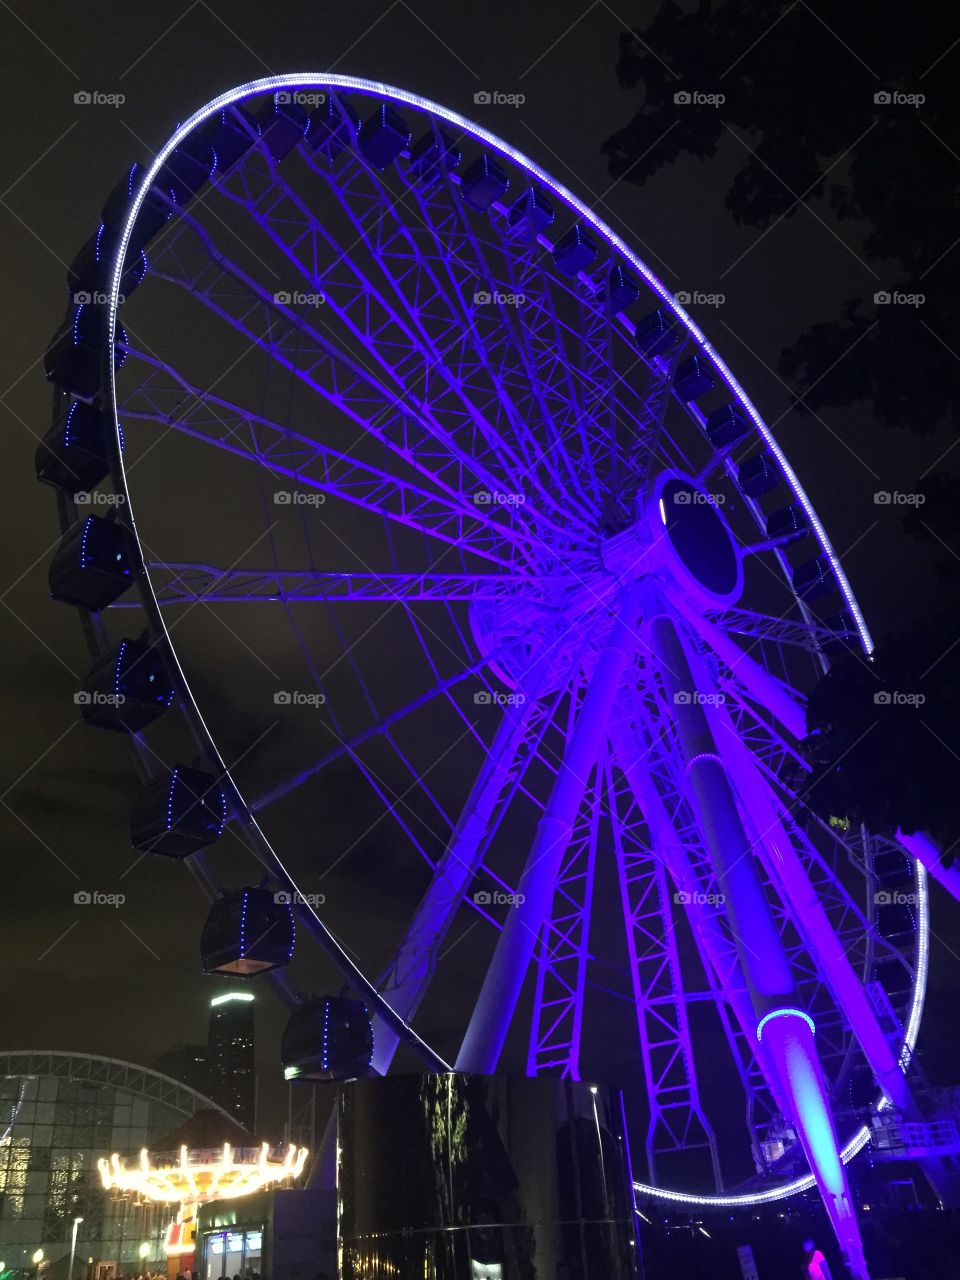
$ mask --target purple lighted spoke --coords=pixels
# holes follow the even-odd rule
[[[416,394],[385,387],[371,371],[281,303],[237,265],[216,250],[207,231],[187,214],[180,214],[181,227],[149,265],[149,274],[181,288],[317,393],[328,400],[409,463],[415,450],[417,467],[458,497],[482,489],[491,492],[503,491],[506,480],[463,449],[435,419],[428,403]],[[578,522],[573,513],[564,512],[565,524],[558,523],[559,516],[546,515],[542,504],[517,504],[518,519],[534,521],[567,543]],[[203,252],[191,251],[198,263],[192,273],[180,262],[181,242],[189,233],[199,241]],[[439,467],[425,465],[442,449],[441,465],[458,479],[454,486],[444,481]],[[252,322],[260,314],[268,320],[269,329],[262,333]],[[402,424],[402,445],[393,437],[392,422]],[[208,263],[213,261],[219,274],[210,282]]]
[[[468,502],[460,495],[437,492],[409,482],[240,407],[220,397],[202,394],[176,371],[129,347],[130,359],[154,366],[152,374],[126,396],[121,411],[125,421],[152,421],[261,465],[267,472],[296,481],[301,488],[313,489],[414,529],[509,569],[515,568],[515,557],[527,555],[530,537],[510,524],[510,511],[503,513],[503,519],[494,519],[490,511],[503,509]],[[188,407],[183,409],[183,395],[188,396]],[[424,473],[425,484],[432,480],[430,473]],[[159,385],[168,376],[172,385]]]
[[[276,187],[275,200],[253,199],[245,192],[230,192],[238,182],[232,177],[216,189],[243,208],[295,268],[308,286],[324,293],[325,309],[336,315],[346,330],[362,342],[368,355],[388,378],[396,380],[400,392],[417,394],[430,375],[447,383],[443,393],[445,418],[458,415],[465,420],[464,434],[474,437],[473,457],[483,459],[482,440],[490,450],[489,465],[503,477],[503,485],[520,492],[535,483],[537,501],[559,509],[554,487],[541,485],[515,454],[510,442],[494,430],[494,424],[463,390],[472,384],[467,370],[456,368],[451,353],[440,349],[419,317],[422,309],[429,307],[434,326],[445,296],[430,276],[428,263],[408,235],[402,222],[395,221],[395,237],[404,241],[399,258],[407,279],[401,282],[387,270],[389,255],[383,228],[396,218],[394,202],[385,198],[381,186],[379,216],[374,220],[357,218],[346,196],[344,172],[315,168],[330,180],[330,189],[353,223],[359,245],[378,263],[405,312],[402,317],[353,261],[351,251],[340,247],[325,222],[316,218],[284,181],[273,164],[269,174]],[[333,265],[321,267],[317,255],[317,242],[327,244]],[[400,286],[410,280],[415,291],[409,298]],[[463,323],[459,320],[452,334],[462,337]],[[304,261],[303,248],[309,246],[313,261]],[[258,152],[258,158],[270,165],[269,157]]]
[[[201,600],[209,604],[260,601],[389,603],[408,602],[441,603],[512,599],[522,594],[528,599],[533,591],[570,589],[578,586],[578,578],[532,580],[526,575],[494,574],[385,574],[274,570],[223,569],[197,562],[150,562],[148,566],[155,581],[159,603],[169,605]],[[113,607],[133,607],[133,602],[120,598]]]
[[[568,518],[575,519],[579,513],[595,518],[599,512],[584,489],[574,464],[563,450],[536,371],[531,362],[523,319],[510,313],[518,308],[495,299],[481,307],[469,305],[467,290],[477,291],[478,280],[486,288],[497,289],[502,276],[492,268],[458,191],[459,177],[447,172],[444,181],[419,203],[441,253],[450,284],[450,295],[458,301],[466,329],[476,346],[485,348],[497,387],[501,389],[509,378],[513,391],[509,402],[513,410],[521,388],[526,400],[518,406],[524,420],[517,428],[517,436],[523,445],[531,474],[542,465],[549,464],[562,493],[569,496]],[[496,334],[496,346],[491,350],[490,341],[480,334],[481,325],[491,335]],[[513,292],[506,280],[502,291],[506,296]],[[539,424],[540,434],[523,428]]]

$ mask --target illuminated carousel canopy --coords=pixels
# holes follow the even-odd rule
[[[296,1178],[302,1173],[308,1152],[293,1145],[285,1149],[272,1149],[265,1143],[259,1148],[233,1148],[226,1142],[221,1149],[190,1149],[182,1145],[178,1152],[163,1152],[152,1155],[143,1148],[137,1162],[127,1161],[116,1152],[108,1159],[99,1159],[98,1165],[104,1189],[123,1192],[132,1191],[151,1201],[173,1203],[187,1202],[199,1203],[248,1195],[269,1186]]]

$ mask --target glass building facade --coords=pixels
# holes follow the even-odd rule
[[[77,1234],[75,1274],[102,1280],[144,1268],[164,1271],[163,1236],[172,1215],[170,1206],[155,1205],[130,1196],[112,1198],[102,1187],[97,1161],[115,1152],[129,1156],[151,1147],[199,1110],[215,1105],[207,1098],[172,1078],[131,1064],[86,1055],[30,1052],[0,1054],[0,1255],[8,1270],[26,1272],[42,1280],[47,1269],[59,1279],[67,1274],[74,1218],[82,1217]],[[39,1269],[30,1259],[42,1248],[44,1257]],[[141,1245],[150,1245],[145,1257],[141,1256]]]

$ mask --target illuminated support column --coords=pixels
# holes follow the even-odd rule
[[[670,700],[691,790],[691,801],[716,870],[758,1020],[758,1033],[777,1025],[768,1042],[778,1095],[788,1101],[789,1111],[852,1275],[861,1280],[868,1280],[859,1233],[822,1074],[813,1041],[812,1024],[803,1012],[794,1009],[792,974],[755,865],[752,848],[740,817],[734,792],[701,703],[691,695],[696,688],[685,648],[672,619],[660,614],[650,625],[651,642]],[[778,1024],[805,1022],[809,1035],[784,1032]]]
[[[401,1017],[409,1021],[419,1005],[433,975],[438,950],[478,866],[495,809],[527,732],[549,669],[550,645],[531,668],[523,684],[526,702],[508,707],[449,843],[388,972],[387,985],[380,985],[381,994]],[[381,1074],[386,1074],[399,1043],[399,1035],[377,1018],[374,1024],[375,1048],[371,1066]]]
[[[732,672],[738,681],[747,688],[758,705],[766,707],[797,741],[806,737],[805,707],[769,672],[741,648],[739,644],[718,626],[710,621],[684,597],[681,590],[671,592],[671,601],[711,649]]]
[[[758,840],[755,847],[771,879],[790,908],[791,918],[848,1020],[880,1087],[894,1105],[908,1117],[919,1118],[919,1113],[891,1044],[883,1030],[862,983],[832,925],[781,818],[778,801],[736,731],[723,704],[714,698],[715,688],[703,666],[693,660],[698,692],[705,694],[706,717],[714,722],[727,764]]]
[[[755,1035],[756,1015],[738,955],[731,948],[722,926],[719,910],[701,901],[700,885],[688,854],[671,821],[649,773],[630,749],[630,739],[620,724],[611,730],[616,760],[639,803],[650,833],[652,847],[663,860],[679,890],[686,893],[688,900],[684,908],[704,965],[711,967],[742,1032],[749,1043]],[[777,1080],[772,1080],[764,1046],[761,1042],[757,1047],[757,1056],[765,1077],[776,1092]],[[786,1111],[786,1100],[777,1094],[777,1104]]]
[[[496,947],[456,1063],[457,1070],[489,1075],[495,1070],[541,929],[551,910],[558,872],[590,776],[595,767],[606,735],[610,714],[625,671],[636,650],[639,601],[636,585],[625,589],[610,633],[597,662],[525,866],[518,888],[519,902],[511,910]]]
[[[816,1179],[851,1274],[856,1277],[867,1277],[868,1273],[854,1207],[827,1098],[827,1089],[814,1043],[814,1027],[811,1019],[799,1010],[782,1008],[762,1019],[757,1028],[758,1039],[765,1044],[778,1075],[785,1082],[793,1104],[800,1141]]]

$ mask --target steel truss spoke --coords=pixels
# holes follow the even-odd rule
[[[601,505],[595,459],[588,445],[587,426],[569,373],[561,332],[543,265],[544,251],[538,240],[510,234],[506,208],[496,204],[491,210],[492,225],[499,233],[499,243],[482,246],[478,238],[474,248],[495,291],[502,275],[506,295],[523,300],[521,304],[495,303],[495,308],[515,329],[525,375],[530,376],[539,417],[550,424],[548,453],[559,453],[580,497],[599,516]],[[494,261],[504,262],[503,272],[495,272],[490,264]]]
[[[829,629],[818,625],[741,609],[706,611],[706,618],[726,632],[801,648],[814,653],[818,651],[818,646],[835,635]]]
[[[536,983],[527,1062],[527,1075],[558,1071],[563,1078],[580,1079],[580,1052],[598,835],[602,804],[602,769],[598,761],[587,784],[557,876],[552,909],[539,938],[536,955]],[[570,697],[568,736],[572,732],[581,699]]]
[[[655,850],[666,862],[678,890],[686,894],[693,935],[714,996],[714,1004],[744,1091],[746,1124],[758,1170],[763,1169],[762,1145],[780,1122],[779,1108],[770,1090],[763,1065],[756,1052],[755,1020],[733,936],[720,904],[724,899],[688,797],[685,775],[678,771],[671,723],[651,682],[643,678],[635,687],[624,691],[613,733],[615,764],[623,773],[652,832]]]
[[[522,594],[525,599],[535,598],[539,591],[576,586],[576,579],[532,580],[525,575],[489,574],[387,574],[276,570],[223,569],[197,562],[149,562],[147,566],[160,605],[182,604],[203,601],[208,604],[258,601],[387,603],[408,602],[456,603],[477,600],[509,600]],[[120,600],[112,607],[130,607],[131,602]]]
[[[366,510],[373,515],[415,529],[459,550],[512,570],[529,542],[529,535],[490,518],[485,507],[461,502],[452,496],[413,484],[300,434],[190,384],[181,373],[128,346],[128,358],[150,367],[146,378],[126,393],[118,408],[123,422],[151,421],[258,464],[274,475],[285,477],[301,486]]]
[[[377,984],[378,990],[404,1019],[411,1019],[425,996],[436,969],[439,952],[466,893],[481,868],[494,837],[517,795],[522,793],[541,809],[542,802],[523,786],[527,772],[537,759],[543,761],[543,746],[567,693],[565,681],[550,697],[539,698],[536,692],[547,671],[542,662],[531,666],[526,702],[508,707],[444,853],[436,866],[434,877],[394,957]],[[399,1039],[387,1028],[377,1024],[376,1067],[384,1071],[391,1061]],[[510,892],[499,877],[490,877]]]
[[[380,735],[387,735],[392,728],[406,718],[467,680],[478,676],[489,661],[485,658],[461,669],[456,675],[447,678],[403,707],[383,717],[373,724],[342,741],[313,761],[296,775],[276,785],[253,801],[250,806],[252,811],[257,812],[286,797],[324,769],[346,755],[353,755],[365,743]]]
[[[715,1133],[704,1112],[699,1095],[683,977],[676,940],[670,888],[665,862],[652,845],[648,824],[626,779],[607,763],[606,784],[613,819],[612,830],[624,914],[631,980],[650,1108],[646,1147],[650,1178],[655,1181],[657,1156],[705,1148],[709,1152],[716,1188],[723,1188]]]
[[[337,315],[399,389],[418,398],[447,423],[459,421],[460,427],[448,427],[452,437],[467,440],[470,456],[483,462],[513,490],[521,488],[524,470],[509,441],[496,434],[492,425],[470,401],[446,351],[436,345],[421,318],[429,315],[436,329],[437,289],[417,271],[416,252],[395,212],[395,204],[357,155],[336,170],[312,165],[329,180],[331,190],[357,233],[357,242],[372,241],[371,252],[408,314],[402,317],[352,260],[350,248],[342,248],[325,224],[284,183],[271,159],[261,151],[256,158],[265,167],[259,172],[250,160],[227,178],[216,190],[245,210],[311,287],[323,292],[325,309]],[[381,197],[374,219],[367,210],[361,222],[347,198],[363,182],[374,183]],[[537,500],[557,506],[553,491],[540,487]],[[409,282],[415,294],[408,300],[400,286]],[[421,300],[419,290],[425,287],[428,295]]]
[[[596,512],[581,487],[580,479],[557,444],[556,427],[544,403],[538,377],[529,362],[515,308],[494,299],[495,293],[510,291],[486,257],[497,246],[482,247],[454,180],[414,193],[420,217],[403,228],[424,260],[449,281],[445,287],[437,284],[436,304],[449,326],[450,340],[445,349],[446,358],[454,360],[463,383],[471,388],[473,402],[492,422],[504,423],[499,432],[509,435],[523,452],[529,476],[542,475],[542,483],[559,497],[568,522],[593,527]],[[477,304],[478,291],[491,294],[489,303]]]
[[[246,339],[338,409],[408,465],[416,466],[457,501],[481,488],[498,492],[503,480],[466,453],[434,419],[426,402],[408,394],[398,395],[311,326],[215,249],[206,231],[187,214],[180,214],[180,227],[151,262],[148,273],[182,288]],[[550,519],[534,504],[515,505],[512,518],[538,522],[566,538],[569,531]]]

